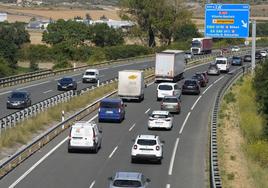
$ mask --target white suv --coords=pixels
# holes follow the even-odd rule
[[[81,121],[77,122],[71,127],[69,135],[68,150],[68,152],[74,152],[72,151],[77,150],[94,151],[96,154],[101,146],[102,138],[102,132],[99,128],[95,122],[92,122]]]
[[[132,148],[131,153],[131,162],[134,163],[139,159],[144,159],[156,161],[157,163],[161,164],[161,163],[163,156],[163,144],[160,140],[158,136],[154,135],[138,135]]]
[[[223,72],[229,72],[230,66],[230,62],[227,57],[216,57],[215,63],[220,71]]]
[[[177,96],[180,100],[181,96],[181,90],[178,85],[177,83],[160,83],[157,88],[157,99],[158,101],[162,99],[166,96]]]
[[[87,69],[83,75],[82,80],[83,84],[84,83],[88,82],[97,83],[99,79],[99,70],[95,69]]]
[[[171,130],[173,125],[173,118],[169,111],[153,111],[149,118],[148,123],[148,127],[149,131],[151,129],[162,128],[166,129]]]

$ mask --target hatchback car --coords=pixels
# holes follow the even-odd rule
[[[233,52],[237,52],[240,51],[240,48],[237,46],[235,46],[231,48],[232,53]]]
[[[153,135],[138,135],[132,147],[131,154],[131,162],[134,163],[138,161],[136,160],[147,160],[156,161],[160,165],[163,157],[163,143],[160,141],[159,136]]]
[[[106,121],[115,121],[120,122],[124,120],[125,118],[125,106],[127,106],[123,103],[122,99],[110,98],[106,98],[100,101],[99,111],[98,114],[99,122]]]
[[[263,57],[264,58],[268,57],[267,56],[267,52],[265,50],[261,50],[263,51],[260,51],[260,53]]]
[[[208,68],[207,74],[210,75],[220,75],[220,71],[217,65],[215,64],[210,64]]]
[[[179,99],[181,96],[181,90],[178,85],[177,83],[160,83],[157,88],[157,99],[158,101],[164,98],[164,96],[177,96]]]
[[[99,70],[95,69],[87,69],[83,75],[82,80],[83,83],[88,83],[86,82],[93,83],[97,83],[99,79]]]
[[[181,110],[181,102],[179,98],[175,96],[165,96],[162,101],[161,104],[161,110],[166,110],[170,112],[173,112],[179,114]]]
[[[202,74],[207,84],[209,82],[209,78],[207,72],[208,71],[203,71],[205,72],[197,72],[197,74]]]
[[[166,129],[171,130],[173,126],[173,117],[170,113],[169,111],[165,111],[161,110],[163,111],[153,111],[149,118],[148,123],[148,128],[149,130],[154,129]]]
[[[251,55],[245,55],[243,61],[246,62],[251,62],[252,58],[251,59]]]
[[[257,51],[255,54],[255,59],[259,60],[262,59],[263,59],[263,57],[260,52],[261,51]]]
[[[64,77],[58,81],[58,87],[57,85],[58,90],[77,90],[77,83],[74,78],[70,77]]]
[[[243,65],[242,58],[238,56],[233,56],[231,62],[232,65],[236,65],[241,66]]]
[[[182,94],[195,94],[199,95],[200,93],[200,86],[197,80],[195,79],[186,79],[184,82],[184,83],[182,87]]]
[[[199,83],[201,87],[206,87],[207,83],[204,77],[201,73],[196,73],[193,77],[192,75],[192,79],[196,79]]]
[[[146,178],[145,177],[142,173],[134,172],[117,172],[114,177],[110,177],[109,179],[110,183],[109,184],[109,188],[123,188],[121,187],[127,188],[125,187],[134,188],[147,188],[150,181],[150,179]]]
[[[26,108],[30,106],[31,106],[31,102],[30,95],[27,91],[13,91],[9,97],[8,97],[6,105],[8,109],[19,109]]]

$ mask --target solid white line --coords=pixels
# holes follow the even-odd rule
[[[16,89],[19,90],[20,90],[32,87],[40,85],[47,83],[51,82],[50,81],[47,81],[43,82],[35,84],[30,85]]]
[[[167,183],[166,188],[170,188],[170,184],[168,184]]]
[[[89,120],[86,122],[90,122],[99,116],[98,115],[98,114],[95,115]]]
[[[152,82],[148,84],[147,85],[148,88],[150,86],[155,83],[153,82]]]
[[[195,102],[191,108],[191,110],[193,110],[197,103],[200,99],[202,96],[199,96],[197,100]]]
[[[169,168],[168,175],[172,175],[173,167],[176,154],[177,148],[178,148],[179,138],[177,138],[174,146],[172,156],[170,162]]]
[[[150,110],[150,108],[148,108],[145,112],[146,115]]]
[[[68,138],[67,136],[64,140],[63,140],[51,150],[37,162],[29,169],[19,178],[11,185],[10,184],[9,188],[13,188],[22,180],[29,174],[41,163],[50,155],[65,142]]]
[[[93,187],[95,184],[95,179],[91,184],[89,188],[93,188]]]
[[[48,90],[46,91],[42,92],[45,94],[53,91],[54,90]]]
[[[214,84],[215,84],[223,78],[225,76],[221,76],[220,78],[215,81],[214,80]]]
[[[111,158],[115,152],[117,150],[118,146],[116,146],[109,156],[109,158]]]
[[[8,91],[0,93],[0,95],[2,95],[6,94],[11,93],[11,91]]]
[[[186,117],[180,130],[179,134],[181,134],[183,130],[188,119],[191,113],[192,112],[189,112]]]
[[[205,94],[207,91],[208,90],[214,85],[212,83],[210,86],[206,88],[206,90],[201,94]]]
[[[136,124],[134,124],[129,128],[129,132],[134,128]]]

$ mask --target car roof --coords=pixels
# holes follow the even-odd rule
[[[164,82],[159,84],[158,85],[158,86],[163,85],[169,85],[173,86],[177,84],[178,83],[174,83]]]
[[[135,172],[116,172],[116,174],[114,178],[114,180],[120,180],[118,179],[123,180],[141,180],[142,174],[143,173]]]
[[[16,93],[30,94],[28,93],[30,92],[23,90],[19,90],[21,91],[15,90],[11,92],[11,94]]]
[[[196,79],[187,78],[187,80],[186,78],[184,82],[188,81],[192,81],[196,82]]]
[[[77,122],[76,121],[74,125],[71,126],[75,128],[77,127],[81,128],[82,127],[88,126],[89,127],[93,127],[95,124],[96,126],[95,122],[80,121]]]
[[[225,57],[216,57],[216,60],[227,60],[227,58]]]
[[[159,136],[153,135],[138,135],[137,138],[140,139],[144,139],[153,140],[157,140],[155,139]]]
[[[152,115],[156,115],[154,114],[161,115],[167,115],[170,113],[167,111],[160,110],[156,110],[152,112]]]
[[[87,69],[86,72],[94,72],[92,71],[96,72],[99,70],[97,69]]]
[[[106,99],[102,99],[101,102],[106,102],[117,103],[122,102],[122,100],[118,98],[104,98]]]
[[[73,79],[73,78],[69,76],[65,76],[60,79]]]

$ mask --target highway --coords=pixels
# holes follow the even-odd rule
[[[31,94],[32,104],[39,102],[56,95],[65,92],[63,91],[57,91],[57,81],[63,76],[58,76],[54,78],[38,80],[39,81],[30,82],[26,84],[20,85],[10,88],[5,88],[0,90],[0,106],[3,106],[0,110],[0,119],[8,115],[17,111],[19,109],[6,109],[6,104],[7,98],[13,90],[23,90],[27,91]],[[126,69],[143,69],[154,66],[154,63],[151,61],[147,61],[143,60],[143,61],[134,62],[119,64],[112,65],[109,67],[100,69],[100,82],[104,81],[109,80],[118,76],[118,71]],[[94,84],[89,83],[82,83],[82,77],[83,71],[77,71],[68,74],[68,76],[72,76],[77,81],[78,85],[78,90],[83,89]]]
[[[97,154],[87,153],[73,153],[69,154],[67,151],[67,142],[68,130],[57,137],[3,178],[0,182],[0,187],[10,187],[27,188],[31,187],[48,188],[52,187],[63,188],[75,187],[84,188],[104,188],[108,187],[108,177],[112,176],[118,171],[135,171],[144,173],[146,177],[151,179],[149,186],[151,188],[194,188],[198,187],[203,188],[208,187],[209,178],[208,153],[209,114],[216,94],[230,74],[222,74],[219,76],[210,76],[209,84],[202,91],[200,96],[192,95],[182,95],[182,110],[180,114],[174,116],[175,125],[171,131],[148,131],[147,126],[148,114],[154,110],[160,109],[160,102],[156,102],[156,84],[149,85],[145,92],[145,100],[141,103],[127,103],[126,112],[126,119],[121,123],[99,123],[103,131],[102,147]],[[161,165],[148,163],[142,164],[134,164],[130,163],[130,152],[133,144],[132,140],[139,134],[158,134],[164,142],[164,158]],[[202,65],[188,69],[185,73],[185,78],[190,77],[196,72],[207,70],[207,65]],[[96,112],[85,118],[84,120],[97,120]],[[240,67],[231,67],[231,72]],[[181,86],[182,81],[178,82]]]

